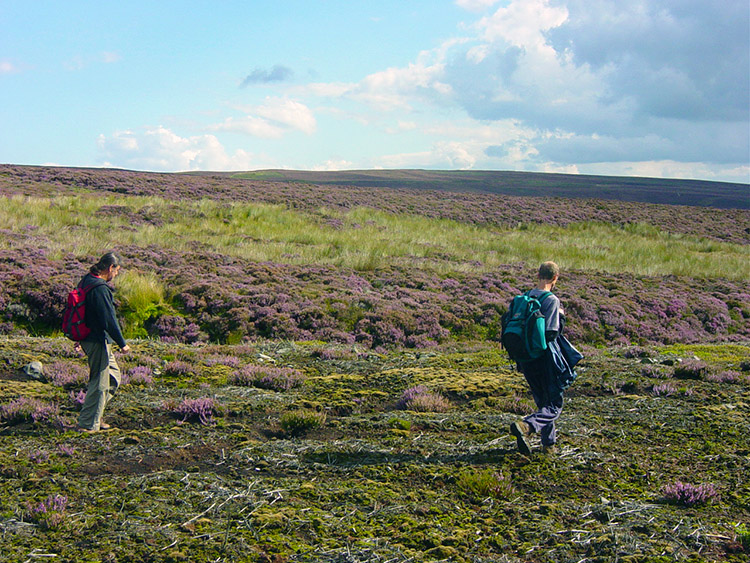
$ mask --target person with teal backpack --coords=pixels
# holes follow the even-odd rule
[[[576,378],[575,366],[583,357],[562,334],[564,326],[564,312],[559,300],[552,292],[559,278],[559,267],[553,262],[545,262],[539,267],[537,287],[523,294],[514,297],[502,322],[501,343],[524,376],[529,386],[538,410],[520,421],[512,423],[510,429],[516,439],[518,450],[525,455],[531,455],[532,451],[528,438],[533,434],[540,434],[543,454],[555,454],[557,440],[555,424],[561,414],[563,403],[563,392]]]

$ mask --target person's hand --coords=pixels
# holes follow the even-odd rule
[[[121,352],[126,353],[130,352],[131,350],[130,346],[129,345],[125,345],[125,346],[121,348]]]
[[[80,343],[81,342],[75,342],[74,345],[74,350],[75,352],[80,354],[82,351],[82,347]]]

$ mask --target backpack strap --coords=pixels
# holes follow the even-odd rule
[[[532,297],[530,294],[532,290],[528,290],[525,295],[531,298],[537,299],[541,305],[544,300],[551,295],[552,295],[552,292],[548,291],[543,292],[540,296],[536,297]]]
[[[107,282],[100,278],[96,278],[98,279],[89,284],[85,286],[83,284],[83,279],[79,283],[78,288],[84,291],[85,294],[87,294],[93,289],[102,285],[106,285]]]

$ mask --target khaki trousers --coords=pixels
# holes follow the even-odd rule
[[[90,373],[86,396],[78,420],[78,425],[83,428],[94,430],[99,430],[104,410],[107,404],[114,395],[120,384],[121,374],[110,344],[95,342],[81,342],[82,347],[88,358]]]

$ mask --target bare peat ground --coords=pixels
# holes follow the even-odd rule
[[[331,561],[467,561],[476,562],[555,561],[748,561],[750,510],[750,420],[749,343],[588,350],[576,384],[567,392],[557,456],[518,454],[507,426],[530,408],[524,383],[493,344],[457,344],[427,351],[394,351],[383,354],[314,342],[269,341],[235,346],[192,346],[136,340],[133,354],[119,358],[130,379],[107,409],[106,418],[117,430],[84,435],[65,428],[74,424],[80,379],[58,377],[58,384],[35,382],[17,371],[31,359],[44,362],[49,379],[85,364],[67,340],[3,337],[0,341],[0,524],[3,561],[197,561]],[[228,383],[249,364],[299,369],[304,384],[280,392]],[[396,408],[404,391],[419,384],[451,401],[446,412],[418,412]],[[194,399],[212,399],[216,408],[205,423],[171,414],[170,408]],[[664,488],[679,482],[706,487],[708,501],[691,505],[674,502]],[[322,426],[294,435],[283,415],[295,412],[326,414]],[[19,397],[41,401],[26,416],[9,414]]]

